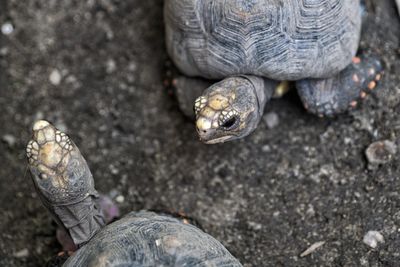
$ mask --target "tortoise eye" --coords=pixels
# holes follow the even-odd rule
[[[220,127],[224,128],[224,130],[231,130],[235,128],[239,125],[240,118],[238,114],[235,110],[230,110],[232,111],[223,111],[220,116],[219,119],[219,123]]]
[[[240,118],[236,115],[228,119],[224,122],[221,125],[222,128],[224,128],[224,130],[232,130],[236,128],[239,124]]]
[[[223,122],[222,127],[226,128],[230,128],[236,124],[237,118],[235,117],[233,117],[231,118],[224,123]]]

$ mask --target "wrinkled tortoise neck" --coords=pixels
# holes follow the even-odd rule
[[[252,85],[255,94],[258,101],[258,111],[260,118],[260,120],[262,116],[267,102],[271,99],[275,92],[275,88],[277,87],[278,83],[277,81],[267,79],[262,77],[247,75],[243,75],[239,77],[241,77],[248,80]]]
[[[37,121],[33,127],[33,138],[28,144],[26,152],[27,154],[28,162],[35,188],[45,206],[51,213],[59,225],[66,229],[74,242],[78,247],[83,245],[87,242],[106,224],[102,212],[97,203],[98,194],[94,187],[93,177],[85,160],[76,146],[67,135],[58,130],[47,121]]]

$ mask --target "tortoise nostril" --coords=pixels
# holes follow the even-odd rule
[[[208,132],[206,129],[201,129],[198,127],[196,127],[197,132],[205,134]]]

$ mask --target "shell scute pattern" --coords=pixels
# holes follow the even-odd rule
[[[345,68],[351,61],[356,52],[360,37],[361,21],[359,5],[359,0],[350,1],[344,0],[234,0],[167,0],[165,9],[167,44],[168,52],[180,70],[187,75],[218,79],[237,74],[252,74],[278,80],[295,80],[305,78],[321,78],[331,76]]]
[[[64,266],[148,266],[189,266],[193,267],[198,266],[241,266],[239,262],[216,240],[191,224],[186,224],[175,218],[150,212],[143,211],[141,212],[133,212],[127,215],[123,218],[107,226],[95,236],[90,242],[81,248],[66,262]]]

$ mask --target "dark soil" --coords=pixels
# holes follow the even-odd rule
[[[209,146],[200,143],[197,139],[193,123],[182,116],[174,99],[163,87],[164,63],[167,58],[165,50],[161,0],[63,0],[1,0],[0,5],[0,25],[10,21],[15,29],[10,35],[0,34],[0,200],[0,266],[41,266],[60,249],[55,239],[55,226],[39,199],[26,172],[24,148],[30,137],[30,129],[34,119],[45,118],[69,133],[89,162],[99,191],[125,197],[119,205],[123,212],[144,209],[162,209],[183,212],[199,221],[204,229],[219,240],[246,266],[400,266],[400,170],[398,154],[391,162],[376,168],[369,168],[364,151],[375,140],[390,140],[399,144],[400,128],[400,23],[393,0],[367,1],[369,15],[366,19],[361,50],[379,55],[385,66],[385,74],[378,88],[358,109],[335,119],[320,119],[305,112],[295,92],[271,102],[266,111],[277,113],[280,123],[270,130],[264,121],[255,133],[241,141]],[[373,249],[363,243],[363,237],[370,230],[380,231],[386,241]],[[311,255],[302,258],[298,255],[318,240],[327,242]],[[49,77],[58,71],[62,78],[58,85],[54,74],[52,84]]]

